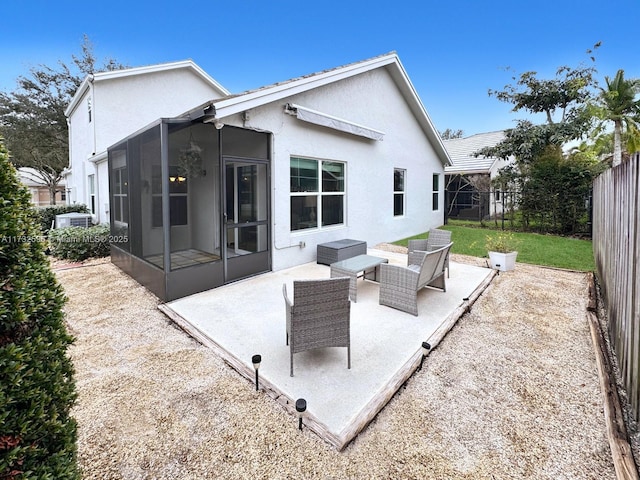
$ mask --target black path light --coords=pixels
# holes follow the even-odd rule
[[[257,354],[252,356],[252,361],[255,371],[255,381],[256,391],[258,391],[259,387],[259,382],[258,371],[260,366],[261,360],[261,355]]]
[[[301,398],[296,400],[296,404],[295,405],[299,421],[299,430],[302,430],[302,423],[303,417],[307,407],[307,403],[305,399]]]
[[[431,348],[431,346],[428,342],[424,341],[423,343],[422,341],[422,354],[423,354],[421,359],[419,369],[417,370],[421,370],[425,358],[428,354]]]

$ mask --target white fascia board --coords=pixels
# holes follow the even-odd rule
[[[392,54],[362,62],[305,77],[249,92],[227,99],[212,102],[216,111],[216,118],[220,119],[285,98],[304,92],[387,65],[397,61],[397,56]]]
[[[69,118],[72,113],[80,102],[86,92],[90,87],[90,83],[92,80],[93,75],[87,75],[81,83],[64,113],[66,118]]]
[[[490,174],[489,170],[482,168],[471,168],[457,167],[453,167],[445,166],[445,174],[458,174],[462,175],[469,174]]]
[[[106,150],[104,151],[94,155],[90,155],[87,159],[90,163],[98,164],[102,163],[108,159],[108,153]]]

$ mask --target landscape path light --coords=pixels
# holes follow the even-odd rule
[[[253,366],[255,370],[255,383],[256,391],[258,391],[259,387],[259,375],[258,371],[261,363],[261,355],[257,354],[252,356],[252,360]]]
[[[303,417],[307,407],[307,403],[305,399],[301,398],[296,400],[295,408],[296,408],[297,413],[299,421],[299,430],[302,430],[302,425]]]
[[[423,343],[422,341],[422,356],[419,368],[418,370],[421,370],[425,358],[428,354],[431,348],[431,346],[428,342],[424,341]]]

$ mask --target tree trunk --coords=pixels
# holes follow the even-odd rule
[[[50,205],[56,205],[56,201],[57,185],[53,185],[49,184],[48,186],[50,198]]]
[[[614,120],[614,132],[613,159],[612,166],[614,167],[621,164],[622,160],[622,147],[621,140],[622,122],[619,120]]]

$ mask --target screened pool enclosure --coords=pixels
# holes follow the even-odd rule
[[[113,262],[164,301],[168,301],[270,270],[271,264],[269,217],[270,153],[270,134],[228,126],[218,129],[206,120],[162,119],[146,129],[111,147],[108,152],[110,192],[111,254]]]

